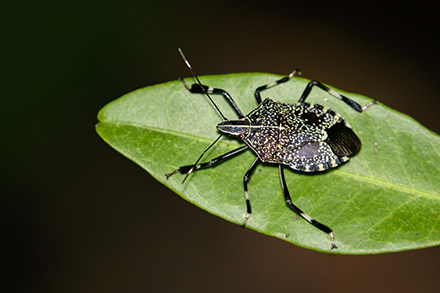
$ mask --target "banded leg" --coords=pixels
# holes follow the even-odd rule
[[[325,225],[315,220],[305,213],[303,211],[293,204],[286,184],[284,175],[283,166],[282,164],[279,164],[279,172],[281,184],[287,206],[297,214],[314,226],[324,232],[330,234],[331,242],[331,249],[333,249],[337,248],[335,244],[335,238],[332,229]]]
[[[214,88],[203,85],[203,87],[198,84],[192,84],[190,88],[181,77],[179,79],[183,84],[188,91],[192,93],[200,94],[204,94],[205,92],[209,94],[221,94],[229,103],[233,108],[240,118],[243,118],[244,116],[232,98],[229,93],[222,89]]]
[[[243,147],[238,148],[222,155],[213,159],[208,162],[198,164],[194,165],[189,165],[180,167],[172,172],[165,175],[167,179],[171,176],[177,173],[185,174],[196,171],[200,169],[216,166],[217,164],[221,163],[234,156],[242,152],[248,148],[247,146],[243,146]]]
[[[280,84],[288,81],[293,78],[296,74],[301,75],[301,73],[299,69],[295,69],[295,70],[288,75],[289,76],[284,77],[281,79],[273,82],[269,84],[265,85],[259,87],[255,90],[254,95],[256,99],[258,104],[260,104],[262,101],[261,97],[260,92],[264,90]]]
[[[242,225],[242,228],[246,228],[245,227],[250,216],[252,212],[249,196],[248,192],[247,183],[249,182],[251,174],[252,174],[256,167],[259,161],[259,158],[257,157],[252,164],[244,176],[243,181],[247,210],[247,215],[246,213],[245,219]]]
[[[331,95],[341,100],[358,112],[362,112],[366,110],[371,106],[377,103],[375,102],[377,101],[373,101],[363,107],[362,108],[359,104],[352,100],[346,97],[332,89],[326,86],[320,82],[315,80],[309,82],[306,88],[302,94],[299,100],[299,102],[304,102],[310,93],[313,87],[313,86],[317,86]]]

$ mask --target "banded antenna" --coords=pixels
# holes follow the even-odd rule
[[[221,138],[223,134],[220,134],[216,140],[206,149],[205,149],[194,164],[193,164],[191,168],[188,172],[184,178],[182,182],[182,184],[186,181],[187,177],[198,167],[198,163],[199,163],[203,156],[213,145],[217,143],[217,141]]]
[[[222,113],[218,107],[209,95],[207,91],[205,86],[203,86],[196,74],[195,72],[192,68],[189,62],[180,48],[178,48],[178,50],[182,58],[187,66],[190,70],[192,74],[195,78],[205,94],[207,96],[218,112],[222,117],[224,120],[228,120]],[[216,140],[204,151],[193,165],[184,178],[182,182],[182,184],[184,183],[187,178],[194,170],[197,166],[197,165],[202,158],[205,153],[222,137],[221,133]],[[167,175],[169,176],[173,174],[173,173],[169,174]]]
[[[196,74],[194,70],[192,68],[189,62],[185,56],[183,52],[179,47],[178,50],[182,58],[187,66],[190,70],[192,74],[195,78],[205,94],[209,99],[224,120],[228,120],[222,113],[218,107],[209,95],[207,91],[205,86],[203,86]]]

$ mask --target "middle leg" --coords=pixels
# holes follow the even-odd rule
[[[301,73],[299,69],[295,69],[294,71],[289,74],[289,75],[271,83],[259,87],[255,90],[254,95],[256,99],[258,104],[260,104],[262,101],[260,93],[262,91],[280,84],[288,81],[292,79],[296,74],[301,75]]]
[[[313,87],[316,86],[321,89],[325,91],[334,97],[335,97],[341,100],[351,107],[353,109],[360,113],[363,112],[373,105],[376,104],[376,101],[373,101],[363,107],[362,108],[359,104],[352,100],[346,97],[334,90],[330,88],[318,81],[314,80],[309,82],[301,96],[299,100],[299,102],[303,103],[310,93]]]

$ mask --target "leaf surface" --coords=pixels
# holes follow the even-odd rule
[[[440,137],[411,118],[380,104],[373,106],[361,115],[320,89],[314,89],[306,101],[321,104],[342,115],[351,125],[362,142],[362,150],[342,166],[322,173],[304,174],[285,168],[286,180],[294,203],[313,218],[331,227],[334,231],[338,248],[332,253],[359,254],[370,254],[414,249],[438,245],[440,241],[440,186],[438,178],[440,169]],[[243,176],[255,158],[255,154],[249,150],[214,167],[193,172],[182,185],[183,175],[177,174],[166,180],[165,174],[171,172],[180,166],[194,164],[201,153],[220,135],[215,126],[223,120],[204,95],[189,93],[178,80],[136,90],[106,105],[99,113],[97,131],[102,138],[115,149],[138,164],[159,181],[190,202],[209,212],[241,225],[246,212],[243,188]],[[248,184],[253,213],[248,222],[247,227],[301,246],[330,253],[330,237],[295,215],[285,204],[276,164],[259,164]],[[257,106],[253,93],[257,87],[281,78],[277,75],[257,73],[200,76],[203,84],[227,90],[243,113],[249,113]],[[296,103],[308,81],[300,77],[262,92],[262,99],[269,97],[273,100],[288,103]],[[206,161],[239,147],[244,143],[224,136],[201,160]],[[221,95],[211,95],[226,117],[234,120],[237,116]],[[371,100],[360,95],[338,91],[364,106]]]

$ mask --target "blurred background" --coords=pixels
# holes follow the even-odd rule
[[[435,292],[440,286],[438,275],[439,247],[384,255],[364,256],[328,255],[304,249],[239,227],[207,213],[186,202],[157,182],[139,167],[112,149],[95,133],[96,115],[105,104],[134,89],[190,75],[177,52],[177,47],[182,47],[199,75],[241,72],[263,72],[286,74],[298,66],[306,78],[316,79],[344,90],[366,95],[415,118],[432,131],[439,133],[439,19],[437,10],[421,2],[366,4],[350,1],[225,1],[83,1],[65,2],[41,0],[3,3],[0,24],[2,34],[1,57],[1,221],[2,263],[8,273],[2,275],[3,292],[265,292],[324,292]]]

